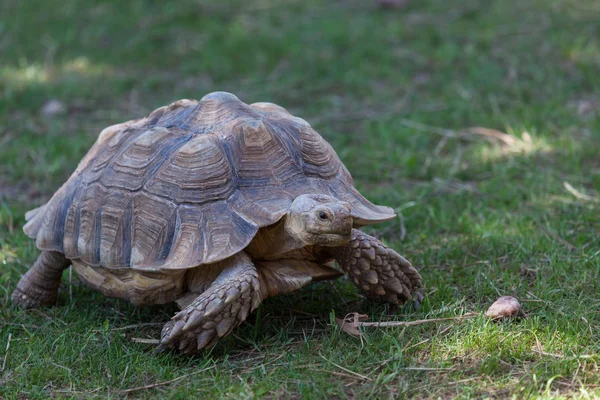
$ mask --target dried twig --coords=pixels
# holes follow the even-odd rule
[[[160,340],[156,339],[144,338],[131,338],[130,340],[133,342],[137,343],[152,344],[160,344]]]
[[[367,315],[360,314],[355,312],[347,314],[344,319],[336,318],[336,325],[343,331],[351,335],[362,339],[362,335],[358,327],[378,327],[382,328],[389,327],[405,327],[418,325],[426,323],[449,321],[460,321],[465,318],[475,317],[479,315],[479,313],[472,312],[456,317],[440,318],[420,320],[410,321],[392,321],[370,322],[360,322],[360,320],[368,318]],[[428,339],[417,344],[418,345],[426,342]]]
[[[132,393],[137,391],[146,390],[154,388],[171,384],[179,381],[191,376],[199,374],[215,368],[214,364],[213,366],[208,367],[201,370],[197,371],[172,379],[172,380],[160,382],[148,385],[135,387],[118,391],[119,394],[125,394]]]
[[[456,321],[460,321],[465,318],[478,317],[479,313],[472,312],[455,317],[441,318],[429,319],[410,321],[393,321],[371,322],[358,322],[358,326],[369,327],[392,327],[409,326],[413,326],[422,324],[429,323],[439,322],[452,320]]]

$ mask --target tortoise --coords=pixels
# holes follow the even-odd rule
[[[393,209],[372,204],[356,190],[352,177],[331,146],[303,120],[272,103],[245,104],[232,94],[215,91],[198,100],[180,100],[151,112],[147,117],[105,128],[68,180],[46,204],[27,213],[24,231],[42,252],[14,290],[11,300],[23,309],[50,306],[56,303],[62,272],[71,264],[83,282],[107,296],[125,299],[136,305],[177,303],[181,309],[162,329],[159,349],[175,348],[186,354],[211,346],[228,334],[269,296],[290,293],[314,281],[338,278],[345,273],[373,300],[394,304],[421,300],[421,278],[417,270],[403,257],[377,239],[362,232],[357,228],[395,218]]]

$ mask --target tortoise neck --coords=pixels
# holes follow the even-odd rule
[[[286,216],[274,224],[260,229],[246,249],[246,250],[254,259],[275,258],[280,255],[290,251],[304,247],[306,244],[290,230],[288,224],[286,224]]]

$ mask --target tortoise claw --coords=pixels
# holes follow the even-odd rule
[[[156,354],[158,354],[166,352],[169,348],[165,343],[161,343],[154,349],[153,353]]]
[[[413,306],[416,312],[417,311],[419,310],[424,299],[424,295],[419,291],[418,291],[413,294]]]

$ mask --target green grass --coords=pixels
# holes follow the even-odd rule
[[[600,397],[600,7],[595,0],[415,1],[400,10],[378,10],[371,1],[172,1],[0,2],[0,391],[0,398],[123,397],[125,389],[182,379],[131,393],[131,397],[328,398],[460,398]],[[160,325],[126,327],[133,324],[167,322],[175,306],[137,308],[122,301],[102,297],[66,273],[57,308],[24,312],[10,306],[8,299],[19,278],[39,254],[22,232],[25,211],[43,203],[63,183],[104,126],[135,118],[179,98],[199,98],[213,90],[229,90],[246,102],[271,101],[308,120],[334,147],[352,173],[360,190],[374,202],[391,205],[401,212],[407,234],[403,241],[400,220],[370,229],[418,266],[427,287],[427,298],[419,311],[406,309],[393,316],[385,306],[368,303],[347,280],[315,285],[292,295],[268,299],[246,324],[212,350],[193,357],[152,353],[153,347],[131,339],[159,337]],[[365,328],[361,341],[342,332],[331,321],[354,310],[369,315],[371,320],[416,320],[482,312],[501,294],[520,298],[529,318],[494,324],[481,317],[401,328]],[[476,125],[505,132],[512,140],[509,145],[465,132]],[[53,98],[65,103],[69,112],[52,117],[41,116],[40,107]],[[569,192],[563,184],[567,181],[580,195]]]

